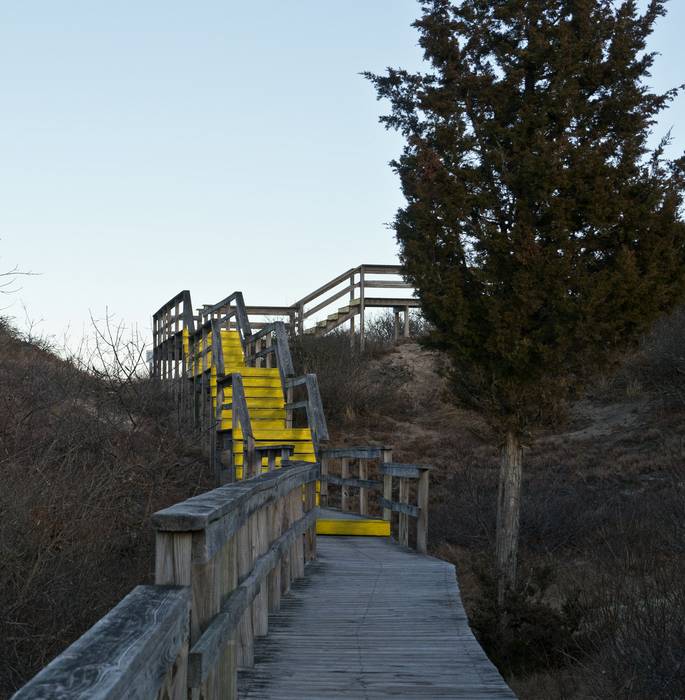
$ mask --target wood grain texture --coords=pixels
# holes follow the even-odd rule
[[[216,663],[221,648],[234,635],[234,630],[238,627],[237,649],[239,665],[250,665],[253,644],[251,606],[262,590],[266,587],[269,574],[276,568],[280,568],[279,563],[284,552],[289,551],[295,541],[302,538],[303,534],[314,522],[317,515],[316,511],[312,511],[292,525],[289,531],[279,537],[271,546],[268,551],[255,562],[249,574],[243,577],[240,583],[225,600],[219,612],[212,620],[200,638],[190,650],[189,665],[189,685],[194,688],[201,684]],[[247,550],[238,535],[238,548],[243,547],[243,553]],[[243,560],[239,565],[247,566],[247,556],[245,553]],[[249,637],[242,636],[249,631]]]
[[[249,481],[226,485],[194,497],[153,514],[152,519],[153,526],[160,531],[196,531],[205,530],[210,524],[227,516],[236,516],[232,524],[226,523],[222,529],[228,540],[250,515],[268,502],[272,502],[293,490],[297,486],[318,479],[320,475],[319,464],[293,461],[273,472],[265,473]]]
[[[190,599],[189,590],[184,587],[158,586],[138,586],[104,617],[13,696],[13,700],[139,700],[149,700],[156,697],[163,684],[169,685],[169,674],[187,641]]]
[[[269,636],[256,642],[254,667],[239,674],[239,697],[266,700],[376,699],[401,697],[413,700],[424,698],[451,698],[465,700],[511,700],[516,698],[478,644],[471,631],[459,595],[454,567],[446,562],[412,552],[381,538],[320,538],[318,545],[318,559],[307,567],[307,577],[293,584],[290,594],[282,600],[280,612],[271,616]]]

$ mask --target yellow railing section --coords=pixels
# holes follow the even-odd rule
[[[286,412],[283,386],[278,368],[247,367],[239,332],[225,329],[220,332],[225,374],[239,373],[242,378],[254,438],[257,446],[292,444],[295,448],[291,459],[306,462],[317,462],[310,428],[290,428],[286,426]],[[183,339],[184,356],[188,359],[188,372],[190,376],[199,376],[204,372],[209,372],[209,383],[212,411],[216,410],[217,383],[216,368],[212,366],[211,335],[197,341],[194,356],[190,358],[190,344],[188,334],[184,328]],[[243,479],[243,432],[238,428],[233,436],[233,458],[236,469],[236,479]],[[232,429],[232,411],[225,408],[221,413],[221,429]],[[224,391],[224,399],[229,404],[232,392],[229,386]],[[266,457],[263,459],[263,468],[267,467]],[[275,464],[280,468],[280,456]]]

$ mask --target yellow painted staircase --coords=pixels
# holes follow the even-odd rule
[[[254,438],[257,446],[292,444],[294,449],[291,459],[308,462],[316,462],[316,454],[310,428],[287,428],[284,390],[278,368],[258,367],[247,367],[239,331],[221,329],[221,347],[225,374],[237,373],[241,375]],[[196,375],[202,372],[201,358],[204,352],[205,362],[205,371],[209,370],[210,376],[209,383],[212,401],[212,409],[216,410],[217,384],[216,368],[212,364],[212,353],[207,351],[211,345],[211,336],[207,336],[207,349],[200,340],[192,373]],[[232,438],[233,462],[236,468],[236,479],[241,480],[243,476],[243,432],[238,428]],[[232,410],[222,409],[220,430],[232,430]],[[224,399],[230,403],[233,389],[226,387]],[[263,457],[263,468],[267,468],[267,460]],[[276,464],[280,467],[280,456]]]
[[[278,368],[248,366],[239,331],[222,328],[219,332],[224,376],[234,374],[241,376],[255,447],[274,445],[289,445],[293,447],[292,460],[316,463],[317,451],[310,427],[288,427],[284,381]],[[322,509],[317,525],[317,534],[345,536],[390,536],[390,523],[377,518],[362,517],[351,513]],[[211,399],[212,416],[216,411],[216,403],[218,394],[217,369],[213,360],[212,333],[197,339],[191,352],[189,332],[183,331],[183,353],[186,360],[187,377],[196,380],[203,377],[207,380]],[[244,436],[239,425],[233,431],[232,408],[222,408],[219,432],[231,433],[232,462],[236,481],[245,478],[244,465]],[[232,388],[228,385],[224,390],[224,405],[232,403]],[[267,457],[262,457],[262,471],[268,471]],[[320,499],[320,484],[317,483],[316,504]],[[276,458],[276,469],[281,467],[281,456]]]

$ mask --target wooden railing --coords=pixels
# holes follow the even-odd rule
[[[274,322],[266,325],[261,329],[249,336],[246,342],[245,357],[247,366],[268,367],[278,367],[283,387],[285,386],[286,380],[294,375],[294,366],[289,346],[287,330],[283,322]]]
[[[305,575],[305,564],[316,557],[315,517],[315,482],[319,476],[319,465],[306,463],[290,463],[280,469],[241,483],[227,485],[160,511],[153,516],[156,538],[155,586],[140,586],[13,696],[17,700],[41,698],[119,700],[126,698],[185,700],[188,696],[212,700],[237,698],[236,676],[238,668],[254,665],[254,639],[268,634],[269,613],[278,611],[282,595],[288,591],[292,582]]]
[[[287,401],[286,406],[287,424],[291,428],[296,421],[296,417],[299,411],[303,411],[306,418],[306,423],[310,428],[315,448],[320,451],[322,445],[328,442],[329,435],[318,384],[316,374],[308,373],[308,374],[286,380],[286,395]]]
[[[247,309],[242,292],[236,291],[216,304],[202,307],[199,312],[199,324],[202,328],[207,322],[213,322],[216,327],[238,330],[245,349],[247,340],[252,333],[252,329]]]
[[[296,314],[296,332],[300,334],[304,333],[307,319],[339,307],[341,299],[346,299],[345,305],[353,305],[347,314],[341,315],[333,322],[338,325],[348,321],[350,325],[350,336],[353,341],[356,332],[355,319],[358,315],[360,347],[364,348],[365,334],[365,313],[367,308],[393,308],[395,317],[395,336],[399,335],[399,315],[403,314],[402,335],[409,337],[409,310],[418,306],[418,301],[411,295],[402,298],[378,297],[369,294],[369,290],[380,289],[401,289],[413,291],[413,286],[402,279],[402,268],[398,265],[384,265],[362,264],[339,275],[293,304]]]
[[[281,323],[287,334],[292,336],[304,333],[320,316],[335,317],[329,325],[333,328],[349,321],[350,338],[354,340],[358,333],[360,345],[364,346],[366,309],[371,308],[388,308],[393,310],[395,325],[394,336],[409,336],[409,310],[418,307],[418,301],[413,295],[413,287],[403,279],[400,265],[363,264],[344,272],[289,306],[246,306],[241,293],[235,292],[216,304],[204,305],[194,314],[189,290],[184,290],[164,304],[153,316],[152,375],[166,379],[185,376],[182,348],[182,336],[184,328],[189,332],[192,345],[203,338],[212,321],[217,321],[223,328],[239,330],[244,341],[257,332],[264,330],[266,339],[272,333],[274,321]],[[374,296],[375,289],[411,290],[402,297]],[[349,308],[343,315],[336,312],[343,298],[343,308]]]
[[[233,373],[217,377],[217,392],[214,421],[217,428],[211,432],[214,439],[212,447],[212,463],[216,476],[218,484],[230,483],[236,480],[235,452],[233,448],[234,436],[238,434],[238,427],[242,433],[243,457],[242,463],[243,469],[243,478],[250,478],[261,473],[261,457],[257,450],[242,379],[240,373]],[[223,410],[231,410],[231,431],[229,436],[221,428]],[[230,461],[227,468],[223,468],[222,455],[227,449],[230,453]],[[225,392],[227,388],[231,388],[231,403],[225,403]]]
[[[398,541],[401,545],[409,546],[409,517],[413,518],[416,523],[416,549],[424,554],[427,550],[429,474],[432,467],[424,465],[413,465],[394,463],[385,463],[380,466],[383,474],[383,496],[380,500],[384,519],[392,521],[392,513],[398,513],[397,534]],[[415,482],[416,488],[416,505],[409,504],[411,487]],[[394,500],[394,484],[393,479],[397,479],[398,485],[398,499]]]
[[[182,338],[183,330],[187,329],[190,333],[194,332],[194,319],[190,293],[187,289],[180,292],[153,314],[153,345],[151,369],[151,375],[163,379],[175,379],[185,376]]]
[[[321,506],[337,505],[344,512],[352,512],[352,490],[356,492],[356,512],[364,517],[375,513],[390,522],[399,543],[405,546],[410,545],[409,518],[415,519],[416,525],[415,544],[418,551],[423,553],[427,551],[429,474],[431,467],[423,465],[411,465],[392,462],[392,453],[389,447],[352,447],[327,449],[321,451],[321,479],[320,498]],[[416,504],[410,504],[410,495],[413,489],[416,493]],[[331,485],[337,489],[337,499],[332,499],[330,489]],[[373,492],[383,493],[374,500],[368,496]],[[376,478],[371,478],[375,465]]]

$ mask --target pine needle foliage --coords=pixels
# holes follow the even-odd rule
[[[567,398],[630,346],[661,315],[682,299],[685,286],[685,231],[683,201],[685,159],[669,160],[665,154],[670,134],[650,150],[656,119],[680,88],[656,95],[648,85],[655,54],[646,49],[655,21],[666,13],[665,0],[652,0],[642,14],[634,0],[433,0],[421,2],[422,16],[415,23],[428,68],[420,74],[390,67],[384,75],[365,74],[392,107],[381,123],[402,133],[406,141],[402,155],[391,164],[399,176],[407,204],[397,212],[394,227],[407,277],[416,287],[424,314],[434,329],[428,342],[450,356],[455,396],[460,402],[481,410],[502,433],[523,436],[529,428],[556,419]]]

